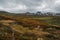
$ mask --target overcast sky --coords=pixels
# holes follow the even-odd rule
[[[18,12],[35,12],[39,11],[46,12],[60,12],[60,0],[0,0],[0,10],[12,12],[16,13],[15,12],[17,13]]]

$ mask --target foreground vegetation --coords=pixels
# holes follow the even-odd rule
[[[7,15],[3,14],[5,15],[0,14],[0,40],[60,40],[60,17],[44,16],[31,16],[25,15],[27,16],[23,15],[18,15],[20,16],[13,14],[14,15],[9,15],[5,14]]]

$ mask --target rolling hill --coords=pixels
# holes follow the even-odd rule
[[[55,25],[51,24],[48,24],[48,25],[43,22],[37,20],[29,17],[28,18],[24,17],[19,16],[21,17],[18,16],[17,18],[15,14],[11,15],[5,14],[0,13],[0,40],[6,40],[4,39],[9,40],[13,40],[11,39],[16,40],[60,40],[60,26]]]

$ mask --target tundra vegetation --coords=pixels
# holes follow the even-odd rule
[[[44,16],[38,15],[40,16],[36,15],[32,15],[20,14],[13,14],[12,12],[12,14],[4,12],[1,12],[0,15],[0,40],[60,40],[60,16],[48,16],[42,15]]]

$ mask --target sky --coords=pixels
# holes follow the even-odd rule
[[[0,11],[6,11],[14,13],[27,12],[35,12],[39,11],[44,12],[56,12],[60,13],[60,0],[0,0]]]

